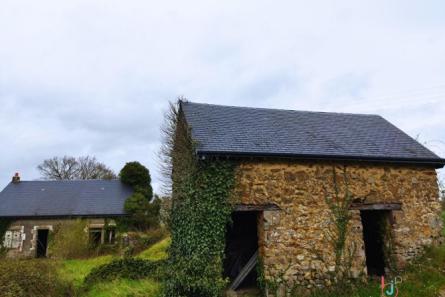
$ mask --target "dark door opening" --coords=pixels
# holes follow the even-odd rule
[[[90,238],[90,242],[91,246],[96,247],[98,247],[102,242],[102,229],[98,228],[91,228],[89,231]]]
[[[37,231],[37,244],[36,257],[39,258],[43,258],[47,256],[47,250],[48,240],[49,230],[47,229],[40,229],[38,230]]]
[[[361,219],[363,227],[363,237],[365,245],[365,250],[367,270],[369,276],[381,276],[385,275],[385,255],[384,251],[385,231],[386,221],[388,218],[389,211],[377,210],[361,210]]]
[[[234,212],[232,215],[232,224],[228,226],[228,229],[226,235],[226,242],[224,266],[224,276],[229,278],[232,283],[234,281],[252,257],[254,256],[258,249],[258,245],[257,222],[258,212],[248,211],[241,212]],[[243,288],[256,287],[257,273],[254,267],[238,287]]]

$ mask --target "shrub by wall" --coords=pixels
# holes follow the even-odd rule
[[[11,220],[6,218],[0,218],[0,258],[2,258],[6,255],[7,251],[7,249],[3,247],[3,243],[6,231],[8,230]]]
[[[58,277],[56,273],[56,268],[47,261],[35,260],[2,260],[0,263],[0,296],[5,297],[55,297],[72,296],[71,288]]]
[[[64,222],[56,226],[52,235],[51,233],[48,251],[49,256],[52,257],[62,259],[85,258],[92,254],[89,243],[89,235],[86,230],[87,226],[87,222],[84,220],[77,219],[79,220]]]

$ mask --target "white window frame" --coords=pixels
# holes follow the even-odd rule
[[[23,243],[26,238],[26,235],[24,231],[24,226],[16,226],[6,231],[2,242],[2,246],[8,249],[19,249],[19,251],[22,251],[23,247]]]

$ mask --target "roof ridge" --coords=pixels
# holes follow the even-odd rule
[[[182,101],[182,104],[206,105],[207,106],[225,107],[252,110],[264,110],[273,111],[296,112],[304,113],[327,114],[347,115],[368,116],[384,118],[381,115],[375,114],[358,113],[344,112],[339,112],[319,111],[303,110],[291,109],[277,108],[255,107],[242,106],[230,105],[224,105],[218,104],[206,103],[187,101]]]
[[[69,180],[71,179],[55,180],[50,180],[39,179],[35,180],[21,180],[20,183],[35,182],[40,182],[44,183],[48,182],[84,182],[101,181],[120,181],[120,179],[75,179]]]

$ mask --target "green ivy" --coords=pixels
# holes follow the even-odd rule
[[[0,218],[0,247],[3,242],[4,236],[10,225],[12,220],[7,218]]]
[[[5,234],[8,229],[10,225],[12,220],[7,218],[0,218],[0,258],[4,256],[6,254],[7,250],[4,246],[3,248],[3,243]]]
[[[349,224],[352,217],[350,210],[350,205],[353,201],[353,197],[349,189],[349,179],[346,166],[343,167],[344,194],[340,196],[340,187],[338,181],[335,165],[332,168],[332,180],[334,191],[333,195],[328,193],[327,188],[324,188],[325,194],[325,201],[330,210],[333,223],[334,223],[334,235],[331,239],[331,243],[333,246],[335,254],[335,269],[334,273],[337,278],[343,273],[349,271],[352,264],[352,258],[356,251],[352,251],[350,255],[346,255],[346,242],[349,235]]]
[[[212,160],[210,161],[196,161],[196,170],[191,169],[187,175],[181,177],[181,183],[175,185],[174,199],[171,222],[172,244],[170,249],[169,268],[170,274],[165,283],[165,296],[172,297],[214,297],[221,296],[223,291],[227,284],[227,280],[222,277],[226,227],[229,222],[232,208],[229,202],[229,198],[235,182],[234,173],[235,166],[232,162]]]
[[[163,284],[164,297],[221,297],[228,282],[223,276],[223,264],[226,228],[230,220],[233,206],[229,203],[235,183],[235,173],[236,163],[215,158],[199,159],[196,153],[197,144],[193,139],[182,110],[182,103],[180,99],[177,104],[170,104],[170,110],[166,115],[163,130],[164,136],[161,154],[163,162],[162,171],[167,182],[164,187],[171,190],[171,207],[169,225],[172,241],[169,251],[168,268],[166,280]]]

